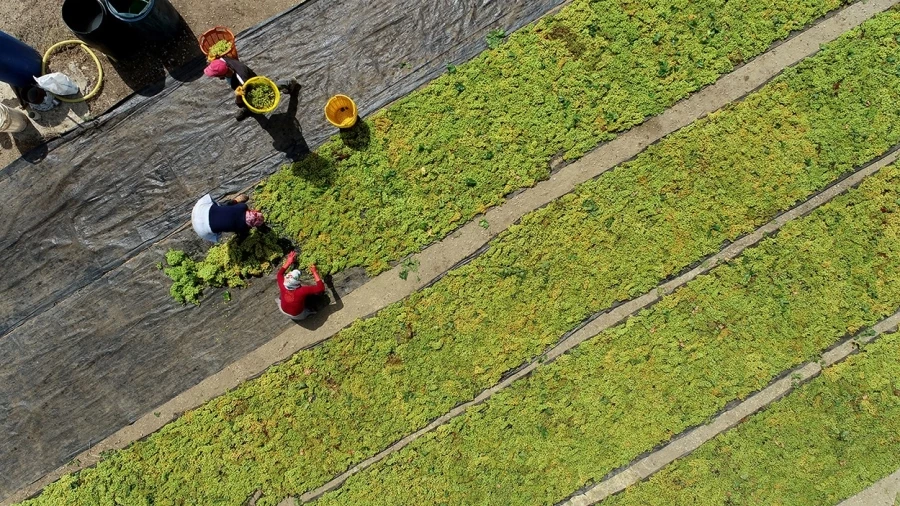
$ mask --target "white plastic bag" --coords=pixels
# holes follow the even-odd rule
[[[39,87],[56,95],[63,96],[72,95],[78,93],[79,88],[69,77],[61,73],[57,72],[38,77],[34,77]]]

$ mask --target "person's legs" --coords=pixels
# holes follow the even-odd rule
[[[315,314],[315,311],[311,311],[308,309],[304,309],[304,311],[297,315],[291,315],[283,310],[281,303],[280,298],[276,298],[275,300],[278,308],[280,312],[287,316],[292,320],[296,321],[300,321],[305,319],[312,314]]]
[[[235,105],[240,109],[235,115],[235,119],[240,122],[250,116],[251,112],[247,109],[242,96],[235,94]]]
[[[28,88],[14,86],[10,86],[19,102],[20,106],[24,109],[29,105],[27,98]]]
[[[290,317],[294,321],[300,321],[305,319],[312,314],[316,313],[308,309],[304,309],[304,311],[298,315]]]
[[[216,205],[227,206],[243,203],[246,203],[250,198],[245,194],[238,194],[238,195],[221,203]]]
[[[296,79],[290,78],[292,79],[283,79],[276,82],[276,86],[280,89],[279,90],[289,95],[291,95],[300,89],[300,86]]]
[[[241,98],[242,97],[237,97],[238,104],[235,104],[239,107],[239,111],[235,113],[235,121],[242,121],[250,116],[251,112],[246,108]]]

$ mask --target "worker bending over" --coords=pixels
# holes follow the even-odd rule
[[[202,238],[211,242],[218,242],[222,233],[229,232],[235,233],[240,237],[246,236],[252,228],[256,228],[264,225],[264,218],[261,212],[249,209],[246,203],[248,199],[246,195],[241,195],[223,205],[216,204],[208,193],[195,204],[192,213],[192,225],[196,233]]]
[[[321,294],[325,292],[325,285],[314,264],[309,265],[309,269],[317,284],[309,286],[302,286],[300,281],[301,271],[293,270],[285,274],[286,270],[293,264],[296,258],[296,252],[292,251],[289,255],[277,274],[277,280],[280,292],[279,307],[282,312],[293,320],[298,321],[304,319],[315,312],[307,308],[307,297]]]

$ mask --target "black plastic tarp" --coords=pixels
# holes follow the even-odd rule
[[[291,324],[276,309],[277,290],[271,279],[257,280],[227,303],[220,296],[210,297],[199,307],[180,307],[168,297],[168,279],[155,267],[170,246],[196,252],[206,248],[186,225],[193,202],[209,191],[215,198],[249,186],[336,132],[324,119],[321,108],[329,96],[340,92],[354,97],[363,116],[404,95],[443,72],[447,64],[462,62],[484,49],[484,37],[492,28],[517,29],[559,4],[562,0],[381,0],[311,0],[238,36],[240,57],[259,73],[275,79],[294,77],[303,85],[290,116],[286,99],[270,120],[235,122],[232,93],[222,81],[199,77],[204,62],[198,61],[178,71],[183,81],[168,80],[163,91],[151,97],[134,96],[106,115],[48,145],[46,158],[33,164],[21,159],[0,172],[0,193],[5,219],[0,222],[0,292],[0,449],[0,499],[70,460],[73,456],[275,336]]]

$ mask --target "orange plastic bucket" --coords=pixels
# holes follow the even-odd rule
[[[330,123],[339,128],[344,129],[353,127],[357,121],[358,114],[356,104],[350,97],[343,95],[335,95],[329,99],[325,107],[325,117]]]
[[[198,39],[201,51],[209,58],[209,49],[215,44],[220,41],[228,41],[232,46],[229,52],[221,56],[227,56],[234,59],[238,58],[234,34],[226,27],[217,26],[201,34]]]

